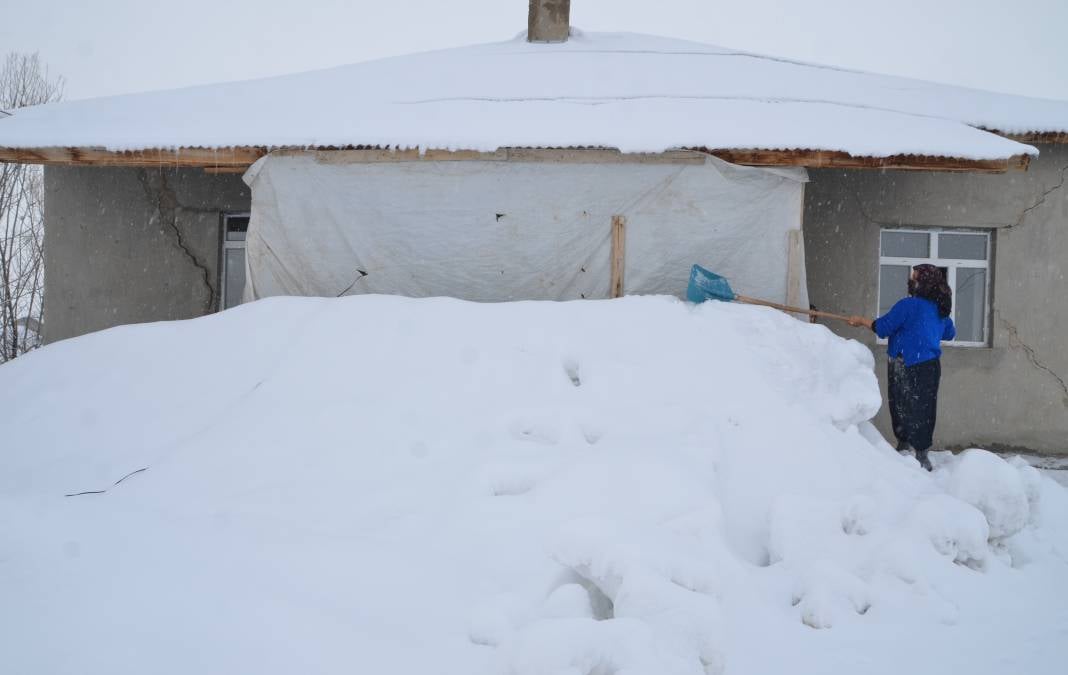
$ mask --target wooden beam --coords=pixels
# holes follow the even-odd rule
[[[181,167],[247,167],[267,153],[267,149],[254,147],[157,149],[133,151],[111,151],[101,148],[48,147],[27,149],[19,148],[0,148],[0,162],[12,162],[28,164],[91,166]]]
[[[686,164],[699,165],[705,162],[701,152],[689,150],[672,150],[659,153],[624,153],[614,149],[602,148],[508,148],[508,161],[557,163],[568,164],[583,163],[600,164],[609,163],[613,164],[628,163],[653,164]]]
[[[495,161],[573,164],[581,163],[600,164],[638,163],[643,164],[686,164],[699,165],[705,162],[705,153],[687,150],[676,150],[659,153],[624,153],[614,149],[600,148],[503,148],[490,152],[467,150],[451,150],[429,149],[421,152],[415,149],[398,150],[385,148],[318,150],[314,152],[315,160],[322,163],[355,163],[429,161]],[[275,152],[282,155],[293,155],[306,154],[308,150],[296,149],[286,149]]]
[[[245,166],[216,166],[214,167],[203,167],[204,173],[211,174],[244,174],[249,168]]]
[[[1031,157],[1019,155],[1006,160],[978,160],[912,155],[897,155],[889,157],[856,157],[839,151],[688,148],[660,153],[623,153],[617,150],[604,148],[508,148],[490,152],[467,150],[399,150],[384,148],[330,148],[314,148],[318,161],[360,161],[375,162],[398,161],[500,161],[566,163],[631,163],[698,164],[704,162],[702,154],[710,154],[731,163],[753,166],[792,166],[812,168],[883,169],[1001,173],[1010,170],[1026,170]],[[217,149],[201,148],[157,149],[134,151],[111,151],[100,148],[0,148],[0,162],[53,165],[157,167],[245,168],[272,150],[265,147],[243,146]],[[277,148],[282,153],[307,152],[298,148]]]
[[[625,230],[626,218],[621,215],[613,215],[611,219],[611,251],[610,298],[618,298],[623,296],[624,292],[625,248]]]
[[[1008,139],[1022,143],[1033,144],[1068,144],[1068,132],[1036,132],[1014,133],[1006,133],[993,129],[983,129],[1004,137]]]
[[[860,157],[837,151],[804,150],[716,149],[694,148],[732,163],[751,166],[794,166],[811,168],[865,169],[1003,173],[1009,170],[1026,170],[1030,161],[1030,155],[1018,155],[1005,160],[977,160],[915,155],[897,155],[886,157]]]
[[[283,156],[306,155],[311,152],[316,162],[326,164],[369,163],[436,161],[508,161],[508,150],[502,149],[492,152],[483,152],[468,150],[443,150],[429,149],[421,152],[417,149],[405,149],[373,148],[316,150],[291,149],[276,150],[276,154]]]

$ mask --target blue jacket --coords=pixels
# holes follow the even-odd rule
[[[940,317],[935,302],[922,298],[913,296],[904,298],[896,303],[885,315],[875,320],[873,329],[880,338],[889,338],[888,356],[892,358],[903,357],[906,366],[910,366],[938,358],[941,354],[940,341],[954,339],[956,332],[952,319]]]

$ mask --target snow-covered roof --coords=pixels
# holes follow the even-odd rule
[[[114,151],[165,148],[378,146],[492,151],[500,147],[612,147],[627,152],[658,152],[672,148],[750,149],[839,151],[865,157],[920,155],[985,160],[1037,153],[1035,149],[979,128],[1010,134],[1068,132],[1068,102],[1021,97],[791,61],[681,40],[633,34],[576,32],[566,44],[531,44],[522,39],[414,54],[287,76],[52,104],[19,110],[0,121],[0,148],[101,147]]]

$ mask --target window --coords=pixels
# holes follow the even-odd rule
[[[950,287],[953,291],[953,309],[951,315],[956,325],[958,335],[952,344],[967,346],[985,346],[988,342],[989,320],[991,240],[990,232],[957,230],[916,230],[897,229],[881,231],[879,283],[879,315],[885,314],[896,302],[907,294],[907,282],[913,265],[932,264],[944,269]]]
[[[226,309],[241,304],[245,283],[245,254],[246,236],[250,218],[248,213],[223,214],[222,221],[220,264],[220,309]]]

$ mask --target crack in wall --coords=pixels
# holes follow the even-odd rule
[[[210,211],[184,207],[179,203],[175,190],[170,186],[165,171],[161,170],[158,174],[159,178],[159,186],[153,186],[147,170],[139,170],[139,178],[149,202],[155,202],[161,223],[166,225],[173,231],[176,245],[192,263],[194,267],[201,271],[207,294],[204,309],[207,315],[215,310],[216,292],[211,282],[211,274],[209,268],[201,262],[186,244],[179,225],[177,216],[179,211],[184,211],[197,213],[204,212],[217,213],[213,210]]]
[[[1029,214],[1040,207],[1048,201],[1049,196],[1063,188],[1068,180],[1068,165],[1059,168],[1059,180],[1056,184],[1042,192],[1031,205],[1024,208],[1013,223],[996,227],[997,230],[1009,230],[1022,225]],[[860,214],[868,223],[884,227],[899,227],[902,223],[878,220],[868,211],[857,189],[850,189],[850,195],[853,199]]]
[[[881,221],[874,218],[867,210],[859,194],[858,189],[853,188],[850,192],[861,215],[868,223],[882,227],[897,227],[901,224],[885,221]]]
[[[1010,337],[1009,343],[1010,347],[1017,346],[1024,351],[1031,364],[1036,368],[1045,372],[1055,379],[1064,394],[1063,402],[1068,408],[1068,383],[1058,374],[1038,359],[1035,349],[1026,343],[1020,338],[1018,330],[1016,326],[1004,318],[999,311],[995,311],[998,319],[1008,332]]]
[[[1066,172],[1068,172],[1068,165],[1059,169],[1060,178],[1059,182],[1051,188],[1045,190],[1037,199],[1033,204],[1023,209],[1014,223],[1002,227],[997,229],[1007,230],[1012,229],[1021,225],[1030,213],[1044,204],[1050,195],[1064,187],[1066,180]]]

